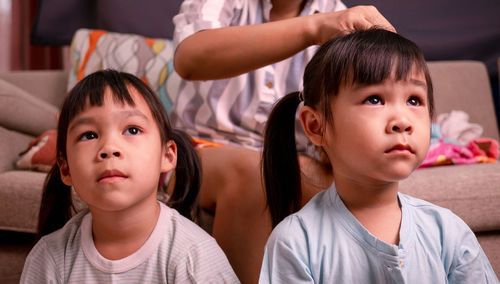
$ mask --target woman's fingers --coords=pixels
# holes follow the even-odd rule
[[[356,6],[345,10],[334,12],[314,15],[317,22],[316,27],[316,43],[321,44],[334,37],[356,30],[373,28],[374,27],[382,28],[396,33],[396,30],[384,16],[373,6]]]
[[[358,6],[359,8],[364,9],[364,15],[368,24],[365,28],[365,29],[373,27],[377,27],[385,29],[394,32],[396,32],[396,30],[388,20],[378,11],[376,7],[372,6]],[[352,9],[356,8],[358,7],[352,7],[354,8]]]
[[[395,28],[389,22],[374,6],[357,6],[338,12],[343,14],[339,18],[341,22],[339,26],[348,27],[352,29],[350,30],[367,29],[377,27],[385,29],[396,32]]]

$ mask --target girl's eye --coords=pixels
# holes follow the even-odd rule
[[[408,105],[413,106],[420,106],[421,104],[422,103],[420,98],[416,97],[410,97],[407,102]]]
[[[90,132],[86,132],[81,135],[80,134],[79,140],[84,141],[88,140],[95,139],[98,137],[96,133],[92,132],[88,131]]]
[[[125,134],[130,135],[136,135],[141,133],[142,132],[139,128],[135,127],[130,127],[125,130]]]
[[[373,96],[370,96],[363,101],[364,104],[368,104],[375,105],[382,104],[382,100],[380,96],[376,95],[371,95]]]

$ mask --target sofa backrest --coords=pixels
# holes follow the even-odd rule
[[[67,93],[68,71],[62,70],[25,70],[21,71],[13,71],[0,73],[0,79],[10,83],[22,89],[28,93],[58,108],[60,107]]]
[[[482,137],[487,137],[499,140],[499,133],[490,83],[488,74],[484,63],[477,61],[467,61],[438,61],[428,62],[428,65],[433,83],[434,89],[434,96],[436,111],[436,115],[443,113],[448,113],[454,110],[460,110],[466,112],[470,117],[469,122],[480,124],[484,130]]]

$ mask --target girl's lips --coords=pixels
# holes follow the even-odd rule
[[[385,153],[398,152],[408,152],[414,154],[414,152],[410,145],[406,144],[405,145],[401,144],[398,144],[385,151]]]
[[[118,170],[112,169],[114,170],[107,170],[102,173],[99,177],[97,181],[100,182],[110,180],[108,181],[114,180],[117,178],[122,179],[120,178],[125,178],[129,177],[125,175],[125,174]]]

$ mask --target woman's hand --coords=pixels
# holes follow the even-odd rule
[[[311,21],[311,27],[312,43],[315,44],[320,45],[332,38],[342,35],[351,31],[362,29],[368,29],[373,27],[377,27],[396,32],[396,30],[374,6],[356,6],[348,9],[334,12],[324,13],[320,13],[309,16]]]

